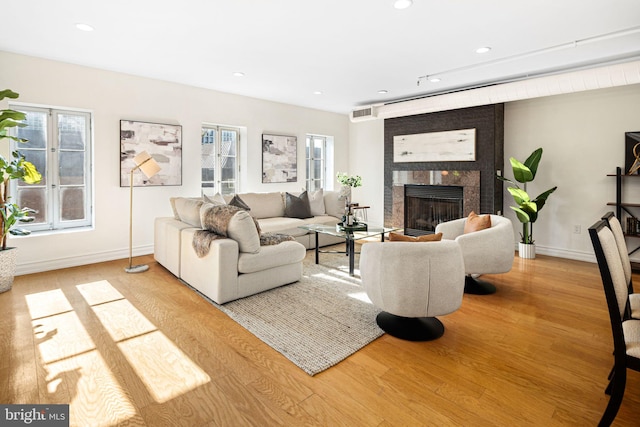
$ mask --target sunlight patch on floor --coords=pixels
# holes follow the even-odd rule
[[[369,298],[366,293],[367,292],[361,291],[363,292],[357,292],[348,294],[349,297],[356,299],[369,304],[373,304]]]
[[[53,315],[71,311],[73,310],[71,305],[64,294],[59,288],[54,290],[25,295],[26,300],[31,318],[33,320]]]
[[[118,346],[157,403],[163,403],[210,381],[210,377],[187,356],[169,339],[159,330],[118,343]]]
[[[163,403],[210,381],[210,377],[186,355],[131,303],[126,299],[106,280],[77,286],[79,290],[113,340],[156,402]]]

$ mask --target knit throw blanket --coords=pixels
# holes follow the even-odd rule
[[[234,215],[243,209],[230,205],[212,205],[202,212],[201,219],[203,229],[195,231],[192,245],[198,257],[202,258],[208,254],[212,240],[228,238],[228,225]],[[253,220],[260,236],[260,246],[275,245],[285,241],[290,241],[295,240],[292,236],[278,233],[262,233],[258,223],[254,218]]]

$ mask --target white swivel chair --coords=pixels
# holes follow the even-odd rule
[[[458,309],[462,302],[464,290],[464,264],[460,247],[455,241],[427,242],[397,242],[370,242],[362,245],[360,259],[360,272],[363,286],[372,303],[383,310],[376,318],[377,324],[388,334],[402,339],[414,341],[425,341],[438,338],[444,334],[444,326],[435,316],[448,314]]]
[[[463,255],[466,275],[465,282],[465,292],[472,294],[488,294],[495,293],[496,289],[493,284],[477,279],[477,275],[488,274],[496,274],[509,272],[513,264],[515,249],[515,243],[512,222],[507,218],[496,215],[491,215],[491,227],[486,229],[465,234],[464,229],[467,218],[458,219],[438,224],[435,229],[436,233],[443,233],[442,240],[454,240],[460,244]]]

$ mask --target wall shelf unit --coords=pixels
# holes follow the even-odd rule
[[[614,206],[616,216],[620,222],[627,239],[627,245],[629,256],[640,250],[640,203],[631,203],[623,202],[623,188],[625,182],[634,181],[640,184],[640,175],[636,174],[629,175],[623,174],[621,167],[616,167],[616,174],[610,174],[606,175],[616,177],[616,201],[607,203],[608,206]],[[632,268],[635,272],[640,272],[640,262],[631,260]]]

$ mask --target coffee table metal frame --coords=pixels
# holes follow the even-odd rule
[[[352,277],[354,275],[355,241],[362,239],[380,235],[383,243],[386,235],[385,234],[392,231],[398,230],[398,228],[379,227],[368,225],[367,231],[346,231],[338,230],[335,225],[311,224],[299,226],[299,228],[315,232],[316,243],[315,248],[315,263],[319,265],[319,253],[336,253],[347,254],[349,258],[349,273]],[[323,251],[319,249],[318,240],[319,233],[344,238],[346,251]]]

